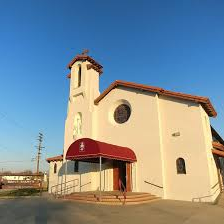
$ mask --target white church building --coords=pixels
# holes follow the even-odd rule
[[[216,117],[217,113],[208,98],[166,90],[162,88],[123,81],[115,81],[100,94],[99,87],[99,82],[103,67],[91,57],[84,53],[75,57],[69,64],[70,73],[68,77],[70,81],[70,89],[68,101],[67,117],[65,123],[64,146],[63,155],[48,158],[49,166],[49,192],[62,191],[67,188],[67,193],[77,191],[112,191],[123,190],[135,192],[148,192],[165,199],[170,199],[192,201],[214,202],[222,190],[223,186],[222,171],[223,173],[224,142],[217,132],[211,127],[209,117]]]

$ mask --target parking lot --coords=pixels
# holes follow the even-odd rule
[[[166,223],[178,224],[182,223],[186,224],[190,223],[205,224],[209,223],[218,224],[224,223],[224,207],[216,205],[176,201],[162,200],[149,203],[149,204],[125,206],[113,206],[89,204],[43,198],[30,198],[26,199],[0,199],[0,224],[7,224],[17,223],[26,224],[39,223],[43,224],[48,223],[56,224],[77,223],[84,224],[88,223],[107,224],[113,223],[120,224],[128,223],[129,224],[139,223],[168,224]]]

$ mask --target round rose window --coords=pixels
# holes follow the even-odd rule
[[[120,105],[115,109],[114,114],[114,120],[118,123],[120,124],[125,122],[129,119],[131,112],[131,110],[129,106],[125,104],[122,104]]]

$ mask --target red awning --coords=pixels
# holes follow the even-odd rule
[[[102,142],[87,138],[83,138],[78,140],[71,144],[67,152],[66,157],[67,160],[81,160],[86,161],[90,159],[95,159],[100,157],[110,159],[133,162],[137,161],[135,153],[129,148],[110,144]]]

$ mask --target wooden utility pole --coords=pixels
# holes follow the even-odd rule
[[[36,173],[39,174],[39,166],[41,155],[41,150],[45,147],[42,146],[43,138],[43,134],[41,133],[40,132],[37,141],[38,139],[38,146],[36,146],[38,150],[37,151],[37,168]]]

